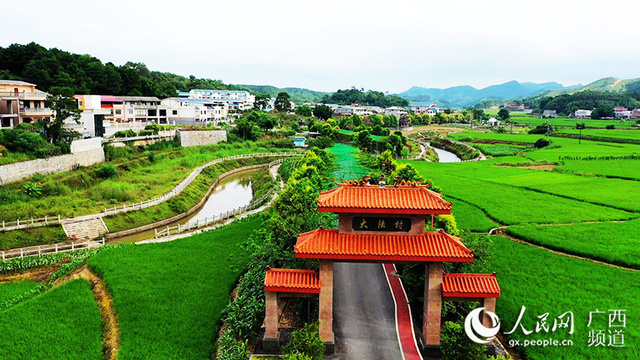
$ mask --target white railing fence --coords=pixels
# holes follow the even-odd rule
[[[57,244],[37,246],[15,249],[5,251],[1,251],[2,260],[7,260],[15,258],[20,258],[30,256],[39,256],[49,254],[53,254],[61,252],[66,252],[90,248],[92,244],[100,246],[105,245],[105,240],[104,238],[100,240],[81,242],[77,243],[73,242],[69,244]]]
[[[56,224],[59,224],[61,220],[61,215],[55,216],[46,216],[43,218],[19,219],[15,221],[2,221],[0,231],[33,227],[44,226]]]

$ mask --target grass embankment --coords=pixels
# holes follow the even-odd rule
[[[158,205],[143,209],[102,218],[110,232],[115,232],[154,223],[185,212],[192,208],[200,202],[210,187],[220,175],[233,169],[245,166],[268,163],[274,159],[271,158],[251,158],[247,159],[242,159],[226,161],[204,169],[198,177],[178,195],[171,199]]]
[[[102,344],[102,321],[91,291],[90,285],[86,280],[78,279],[53,289],[41,295],[0,312],[0,359],[103,359]]]
[[[100,172],[100,168],[107,165],[99,165],[70,172],[43,176],[37,175],[25,181],[9,184],[0,188],[0,220],[13,221],[17,218],[25,219],[60,215],[64,218],[100,212],[117,204],[143,201],[166,193],[172,189],[195,168],[215,159],[227,156],[250,153],[267,152],[278,152],[284,149],[265,148],[259,143],[246,142],[242,143],[224,143],[208,146],[138,152],[137,148],[120,148],[108,151],[118,156],[107,164],[116,166],[117,174],[113,176],[107,172]],[[29,196],[23,185],[37,183],[42,189],[40,196]]]
[[[7,250],[12,248],[33,246],[37,245],[58,243],[67,240],[66,234],[60,225],[56,226],[51,226],[31,228],[9,231],[0,232],[0,250]]]
[[[346,180],[353,179],[358,179],[370,172],[366,168],[359,163],[355,157],[360,151],[355,147],[343,144],[337,144],[327,150],[336,157],[334,159],[335,168],[333,174],[337,181],[340,182],[342,178]]]
[[[227,305],[230,292],[247,262],[248,250],[244,248],[243,243],[255,229],[261,228],[262,218],[254,216],[246,219],[238,220],[223,228],[171,242],[137,246],[131,245],[103,250],[90,261],[91,268],[102,276],[111,295],[120,325],[122,345],[118,354],[120,359],[163,358],[190,359],[208,359],[213,352],[213,341],[218,331],[222,309]]]
[[[556,226],[539,226],[533,225],[508,227],[507,233],[518,238],[553,249],[627,267],[640,269],[640,256],[638,255],[640,247],[640,239],[637,235],[640,231],[640,220],[634,220],[622,223],[611,223],[613,222],[579,224]]]
[[[501,290],[501,296],[497,303],[496,311],[502,323],[500,331],[511,331],[523,306],[527,308],[521,323],[526,329],[534,332],[529,335],[523,335],[522,329],[518,328],[511,336],[512,339],[527,340],[540,339],[573,340],[574,346],[534,346],[517,348],[530,359],[640,359],[640,327],[632,323],[633,319],[640,319],[640,309],[637,305],[637,300],[640,295],[640,273],[619,269],[604,265],[551,253],[546,250],[514,242],[503,237],[493,237],[495,251],[490,261],[490,268],[496,271]],[[605,343],[608,343],[609,330],[617,330],[617,328],[608,328],[609,310],[625,310],[627,322],[624,331],[624,348],[597,346],[589,346],[589,330],[603,330],[605,334]],[[549,313],[546,323],[551,331],[555,318],[568,311],[573,311],[575,334],[569,335],[567,329],[558,329],[554,332],[535,332],[538,316]],[[589,313],[597,309],[607,314],[594,314],[591,326],[587,327],[589,320]]]

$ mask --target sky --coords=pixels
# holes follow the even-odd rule
[[[397,93],[415,86],[440,88],[461,85],[469,85],[479,88],[512,80],[535,82],[555,81],[564,85],[585,84],[604,77],[633,78],[640,77],[640,48],[637,44],[638,28],[633,16],[640,12],[640,1],[547,0],[529,1],[476,0],[368,1],[357,0],[293,1],[286,0],[200,1],[156,1],[117,0],[105,1],[31,0],[26,4],[14,1],[3,4],[3,29],[0,33],[0,46],[36,42],[48,48],[54,47],[74,53],[89,54],[103,61],[121,65],[128,61],[145,63],[149,69],[222,80],[226,83],[299,87],[327,91],[354,87]]]

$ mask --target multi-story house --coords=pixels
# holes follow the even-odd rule
[[[410,108],[411,111],[415,114],[427,114],[430,116],[435,116],[439,111],[436,104],[432,102],[429,106],[428,103],[413,103]]]
[[[230,111],[237,110],[241,111],[253,108],[255,101],[255,96],[246,91],[220,90],[191,89],[188,94],[188,97],[194,99],[219,100],[229,102]],[[179,95],[183,96],[184,92]]]
[[[24,122],[28,123],[36,121],[50,121],[53,115],[53,111],[46,107],[45,103],[48,93],[35,89],[36,85],[21,81],[7,80],[0,80],[0,128],[11,128]]]
[[[124,105],[123,108],[124,112],[123,121],[128,122],[138,121],[139,122],[152,122],[160,124],[167,124],[167,107],[161,104],[161,100],[156,97],[134,96],[117,96],[118,99],[122,100]]]
[[[397,118],[399,119],[404,116],[408,113],[407,109],[402,107],[390,107],[385,109],[384,110],[384,114],[387,115],[393,115]]]
[[[619,106],[615,106],[614,109],[614,116],[617,118],[625,119],[629,119],[631,116],[632,111],[628,109],[625,107]]]
[[[213,122],[217,124],[227,119],[229,108],[229,102],[223,101],[201,99],[181,98],[168,98],[162,100],[161,104],[167,108],[167,116],[169,123],[173,124],[186,125],[205,124],[208,122]]]
[[[640,109],[633,109],[631,112],[631,119],[640,119]]]

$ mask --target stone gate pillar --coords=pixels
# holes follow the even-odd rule
[[[267,291],[265,294],[265,332],[263,340],[263,346],[266,351],[274,352],[279,350],[279,342],[280,338],[278,328],[279,319],[278,312],[278,302],[277,304],[278,293],[276,292]]]
[[[497,298],[485,298],[483,301],[483,306],[485,309],[487,311],[495,313],[496,299]],[[494,327],[491,319],[483,310],[483,325],[488,328],[492,328]]]
[[[320,339],[324,342],[328,352],[332,353],[335,342],[334,343],[333,322],[333,260],[320,260],[319,275],[321,286],[319,297],[319,331]]]
[[[425,266],[425,287],[423,325],[423,334],[426,347],[439,347],[440,343],[441,319],[442,297],[442,285],[444,269],[443,263],[430,263]]]

